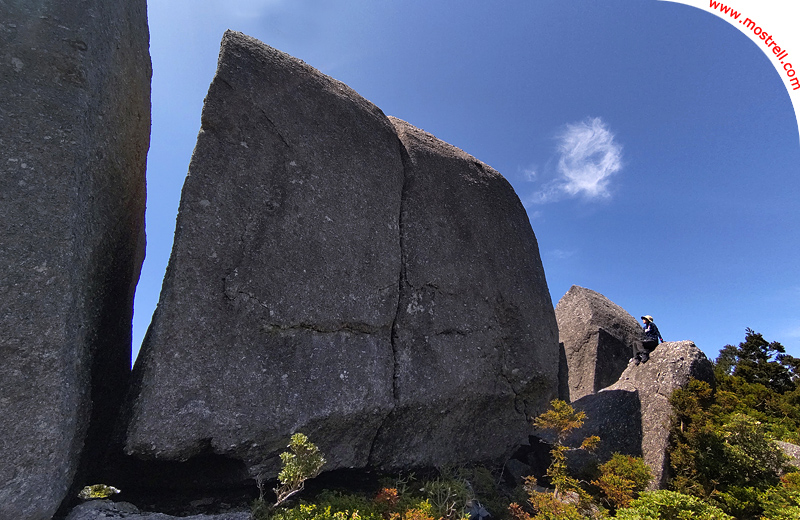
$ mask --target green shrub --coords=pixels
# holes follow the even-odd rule
[[[692,380],[686,388],[674,391],[670,399],[675,413],[671,430],[670,462],[674,475],[670,485],[673,490],[703,498],[729,492],[729,488],[739,488],[736,492],[731,491],[729,496],[720,497],[720,504],[733,504],[739,502],[747,502],[745,488],[754,488],[757,493],[778,484],[778,475],[787,469],[787,459],[772,439],[767,428],[753,417],[739,413],[728,413],[725,407],[734,398],[724,393],[720,397],[726,404],[720,404],[716,399],[708,383]],[[737,508],[746,506],[742,503]]]
[[[358,510],[347,510],[339,511],[335,510],[330,506],[303,503],[291,508],[279,508],[274,510],[268,518],[271,520],[384,520],[380,515],[366,514]]]
[[[305,481],[318,475],[326,461],[315,444],[311,443],[303,433],[296,433],[292,436],[288,446],[289,451],[281,453],[282,469],[277,477],[281,485],[274,490],[277,498],[275,506],[279,505],[303,489]]]
[[[601,473],[600,477],[591,483],[601,490],[604,502],[614,509],[625,507],[640,493],[646,489],[653,477],[652,472],[642,458],[614,453],[611,459],[599,467]]]
[[[78,497],[85,500],[107,498],[122,491],[112,486],[109,486],[105,484],[94,484],[96,485],[86,486],[79,492]]]
[[[733,517],[729,516],[720,509],[696,497],[672,491],[662,490],[658,491],[643,492],[640,497],[632,502],[629,507],[617,511],[616,518],[622,520],[733,520]]]
[[[787,469],[788,458],[770,436],[766,429],[760,422],[749,416],[741,414],[733,414],[722,426],[726,451],[726,456],[730,473],[726,475],[727,481],[755,485],[765,484],[774,485],[778,483],[778,475]]]
[[[740,520],[755,520],[759,518],[763,511],[763,506],[761,502],[761,491],[753,487],[739,486],[728,486],[725,491],[713,492],[708,502],[715,505],[730,515]]]
[[[781,485],[769,489],[762,494],[761,499],[761,503],[764,509],[762,519],[767,520],[797,520],[800,516],[800,472],[792,472],[781,477]]]
[[[435,517],[450,520],[454,520],[460,518],[465,511],[467,502],[474,498],[473,493],[468,482],[452,474],[445,474],[425,482],[421,489],[424,494],[431,505],[432,512]]]
[[[534,419],[532,423],[535,428],[552,434],[556,437],[550,452],[552,461],[546,473],[554,490],[553,496],[557,500],[561,499],[563,494],[569,492],[578,494],[581,502],[588,501],[588,496],[578,480],[568,475],[566,455],[569,448],[563,443],[573,430],[582,427],[586,416],[584,411],[575,411],[571,405],[562,400],[557,399],[550,402],[551,408]],[[600,440],[597,436],[592,436],[584,440],[581,446],[582,449],[595,450]]]
[[[259,476],[257,480],[260,493],[259,499],[253,504],[252,517],[257,520],[275,517],[276,508],[303,489],[305,481],[318,475],[326,461],[315,444],[311,443],[303,433],[296,433],[291,438],[288,446],[289,451],[281,453],[282,468],[278,476],[280,486],[274,489],[277,501],[273,504],[269,504],[264,500],[263,477]],[[308,511],[302,514],[313,514]]]

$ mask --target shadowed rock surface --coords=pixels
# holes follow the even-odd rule
[[[563,355],[566,361],[566,370],[562,369],[562,379],[565,371],[569,396],[562,395],[563,400],[574,401],[586,395],[592,394],[614,383],[622,373],[633,353],[633,345],[641,342],[642,330],[636,319],[623,309],[599,293],[579,286],[572,286],[557,304],[555,311],[559,332],[559,340],[563,347]]]
[[[577,445],[583,437],[597,434],[601,440],[597,454],[599,461],[608,460],[614,452],[642,457],[652,470],[655,477],[650,488],[663,488],[668,479],[669,466],[666,454],[672,410],[668,400],[673,391],[684,386],[693,378],[714,384],[713,368],[711,363],[701,351],[690,341],[664,342],[653,351],[648,362],[637,366],[631,363],[625,370],[617,382],[595,394],[586,396],[572,403],[576,410],[583,410],[588,415],[585,424],[570,440],[570,445]]]
[[[184,520],[250,520],[251,516],[249,511],[204,515],[206,514],[176,517],[160,513],[142,512],[132,504],[124,502],[115,502],[108,500],[93,500],[80,505],[73,509],[65,520],[102,520],[112,518],[116,518],[132,520],[175,520],[179,519]]]
[[[117,411],[130,369],[132,300],[144,252],[145,164],[149,142],[151,74],[145,1],[0,2],[0,218],[0,424],[0,519],[49,520],[66,494],[77,472],[92,472]]]
[[[200,134],[183,191],[173,250],[158,307],[133,373],[135,382],[122,431],[125,452],[138,458],[180,461],[210,453],[245,462],[251,474],[275,475],[290,433],[302,430],[323,451],[327,470],[373,466],[388,469],[499,457],[528,434],[527,414],[538,413],[555,394],[557,366],[556,323],[534,236],[522,206],[503,177],[470,156],[402,122],[386,118],[380,110],[347,87],[291,57],[239,33],[225,33],[217,72],[205,102]]]

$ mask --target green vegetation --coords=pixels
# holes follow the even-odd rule
[[[673,491],[659,490],[660,491],[645,492],[637,499],[632,502],[629,507],[618,511],[616,518],[623,520],[732,520],[732,517],[726,514],[720,509],[698,498]]]
[[[280,485],[273,490],[276,496],[275,504],[269,504],[264,500],[263,479],[259,477],[258,482],[260,496],[254,505],[253,518],[270,518],[274,516],[275,510],[290,498],[303,490],[305,481],[318,475],[326,462],[316,445],[311,442],[303,433],[296,433],[291,438],[288,446],[289,450],[280,454],[282,468],[278,476]]]
[[[571,405],[562,400],[551,401],[551,409],[543,413],[533,420],[534,427],[545,432],[550,432],[556,436],[550,453],[552,461],[546,473],[554,490],[553,495],[556,500],[561,499],[565,493],[577,493],[583,501],[589,498],[577,480],[568,475],[566,454],[569,448],[563,443],[573,430],[581,427],[586,417],[585,413],[581,411],[576,412]],[[580,448],[592,451],[596,448],[600,440],[597,436],[585,438]]]
[[[720,352],[715,364],[715,374],[717,382],[717,392],[716,401],[722,407],[720,414],[735,412],[747,415],[763,423],[769,434],[775,439],[800,444],[800,359],[786,354],[783,346],[777,342],[768,342],[759,334],[750,329],[746,329],[745,341],[736,346],[727,345]]]
[[[86,486],[79,492],[78,497],[85,500],[108,498],[114,494],[120,493],[120,490],[112,486],[109,486],[105,484],[96,484],[94,485]]]
[[[482,468],[470,469],[443,469],[436,477],[428,479],[417,479],[413,474],[395,479],[373,496],[364,494],[324,491],[314,498],[313,503],[301,502],[291,507],[256,508],[252,517],[257,520],[458,520],[466,520],[471,506],[476,505],[480,507],[475,490],[486,484],[487,476],[494,487],[493,478]],[[508,502],[498,509],[503,510]]]
[[[615,453],[610,460],[599,467],[601,476],[591,483],[601,490],[602,497],[601,501],[610,507],[612,511],[622,508],[628,507],[635,497],[644,491],[653,479],[653,475],[651,470],[640,457],[635,457]]]
[[[783,346],[776,342],[769,343],[759,334],[747,328],[744,342],[736,346],[727,345],[721,351],[715,363],[716,390],[705,382],[693,381],[685,388],[675,391],[670,399],[675,411],[671,433],[670,463],[674,474],[670,485],[674,491],[695,497],[717,507],[732,517],[742,520],[784,518],[786,514],[795,514],[785,518],[800,518],[796,510],[797,490],[792,488],[792,478],[785,480],[790,469],[787,458],[774,440],[798,441],[798,427],[800,420],[799,360],[786,354]]]
[[[638,493],[644,490],[652,479],[652,472],[641,458],[617,454],[599,467],[600,477],[590,483],[579,481],[567,473],[567,453],[570,449],[563,443],[573,430],[581,428],[587,415],[581,411],[575,411],[572,406],[562,400],[553,400],[551,408],[533,420],[533,427],[556,436],[550,453],[552,461],[546,473],[553,491],[537,488],[537,481],[533,476],[527,477],[524,487],[527,494],[527,502],[524,507],[516,502],[509,506],[508,512],[512,520],[555,520],[559,519],[576,520],[608,517],[615,509],[629,504]],[[579,449],[594,451],[601,440],[596,435],[584,439]],[[611,512],[601,507],[601,503],[611,507]]]

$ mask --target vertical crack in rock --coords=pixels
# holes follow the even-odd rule
[[[400,263],[398,273],[398,287],[396,312],[390,328],[390,340],[392,351],[393,370],[392,375],[392,387],[393,407],[384,416],[373,437],[367,458],[369,464],[371,464],[376,443],[393,412],[397,408],[399,400],[398,380],[398,338],[397,327],[402,308],[404,287],[408,285],[406,280],[404,238],[404,207],[408,182],[408,170],[407,163],[410,159],[407,150],[398,135],[397,140],[398,149],[401,156],[403,168],[403,182],[401,190],[398,216],[397,220],[398,224],[399,256]]]

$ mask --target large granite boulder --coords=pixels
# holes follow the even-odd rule
[[[559,301],[555,310],[559,333],[559,339],[566,365],[562,369],[561,378],[565,379],[568,395],[561,396],[564,400],[574,401],[586,395],[592,394],[614,383],[622,373],[633,353],[634,344],[641,344],[642,330],[636,319],[623,309],[599,293],[579,286],[573,286]]]
[[[300,429],[321,446],[331,464],[338,467],[365,466],[376,432],[394,405],[392,327],[397,311],[400,269],[400,205],[403,180],[402,149],[392,126],[380,110],[343,84],[325,76],[305,64],[240,33],[228,31],[223,38],[217,73],[206,97],[198,140],[182,193],[173,249],[158,306],[135,366],[133,402],[125,436],[125,450],[140,457],[180,461],[208,451],[260,464],[286,446],[289,433]]]
[[[49,519],[66,494],[81,463],[96,460],[103,439],[107,437],[130,371],[132,302],[144,251],[145,163],[149,142],[151,69],[148,48],[149,39],[145,0],[89,0],[81,2],[0,2],[0,262],[0,498],[0,519]]]
[[[672,408],[668,400],[673,391],[686,386],[691,378],[714,384],[713,366],[704,354],[691,341],[664,342],[652,352],[648,362],[638,365],[631,363],[623,372],[618,381],[597,393],[585,396],[572,403],[576,410],[583,410],[587,416],[584,426],[575,432],[569,443],[577,445],[584,436],[597,435],[602,439],[596,456],[601,461],[608,460],[614,452],[642,457],[652,470],[655,477],[650,488],[664,488],[669,477],[669,463],[667,457],[668,441]]]
[[[344,84],[327,77],[302,62],[239,33],[227,32],[223,38],[218,71],[206,98],[200,134],[183,191],[173,251],[158,307],[134,370],[134,384],[121,433],[125,452],[136,458],[178,461],[211,455],[244,462],[250,474],[273,477],[291,432],[302,431],[325,452],[328,469],[374,466],[393,469],[499,456],[527,433],[526,413],[536,413],[555,395],[557,359],[556,325],[534,237],[523,208],[506,181],[491,169],[467,155],[383,113]]]

